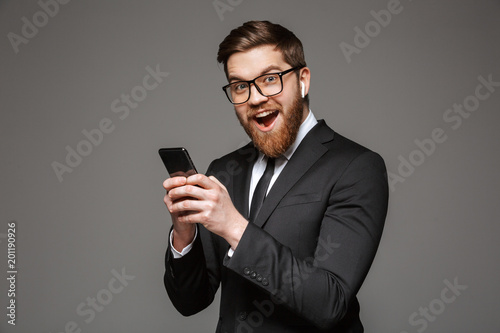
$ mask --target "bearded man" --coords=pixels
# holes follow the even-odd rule
[[[360,307],[356,296],[370,268],[380,241],[387,211],[388,193],[386,169],[382,159],[379,155],[333,131],[323,120],[318,121],[309,108],[310,69],[306,66],[302,44],[294,34],[282,26],[265,21],[250,21],[231,31],[219,46],[218,61],[223,64],[228,83],[223,89],[241,124],[251,139],[250,144],[212,162],[206,174],[169,178],[162,184],[167,191],[164,201],[170,213],[173,225],[165,260],[166,271],[163,279],[169,296],[178,311],[187,317],[208,307],[221,284],[220,314],[216,332],[364,332],[359,316]]]

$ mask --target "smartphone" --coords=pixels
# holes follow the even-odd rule
[[[170,176],[170,177],[183,176],[187,177],[198,173],[191,159],[187,150],[182,147],[177,148],[163,148],[159,149],[159,154]]]

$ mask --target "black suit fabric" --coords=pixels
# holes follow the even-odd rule
[[[215,332],[328,332],[345,333],[364,332],[359,316],[359,304],[356,296],[370,268],[380,241],[387,211],[388,189],[385,164],[379,155],[333,131],[321,120],[305,137],[271,188],[254,223],[248,225],[232,257],[228,257],[229,244],[223,239],[198,225],[199,233],[191,251],[181,259],[173,259],[170,246],[166,253],[165,287],[174,305],[183,315],[192,315],[204,309],[212,302],[220,284],[222,289],[219,321]],[[248,194],[253,163],[257,155],[255,148],[250,144],[212,162],[206,174],[216,177],[226,186],[235,206],[244,217],[248,216]]]

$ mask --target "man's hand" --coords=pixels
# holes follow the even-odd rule
[[[235,250],[248,223],[248,222],[237,210],[233,204],[225,186],[222,184],[213,176],[207,177],[201,174],[197,174],[187,178],[181,177],[169,178],[163,183],[167,193],[164,200],[171,215],[174,227],[174,246],[177,250],[177,244],[181,250],[192,241],[195,233],[195,223],[201,223],[208,230],[226,239],[233,250]],[[179,234],[179,242],[176,241],[176,234]],[[188,238],[189,242],[185,243]]]

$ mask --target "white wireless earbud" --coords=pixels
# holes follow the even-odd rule
[[[301,82],[301,93],[303,99],[305,96],[305,86],[303,82]]]

